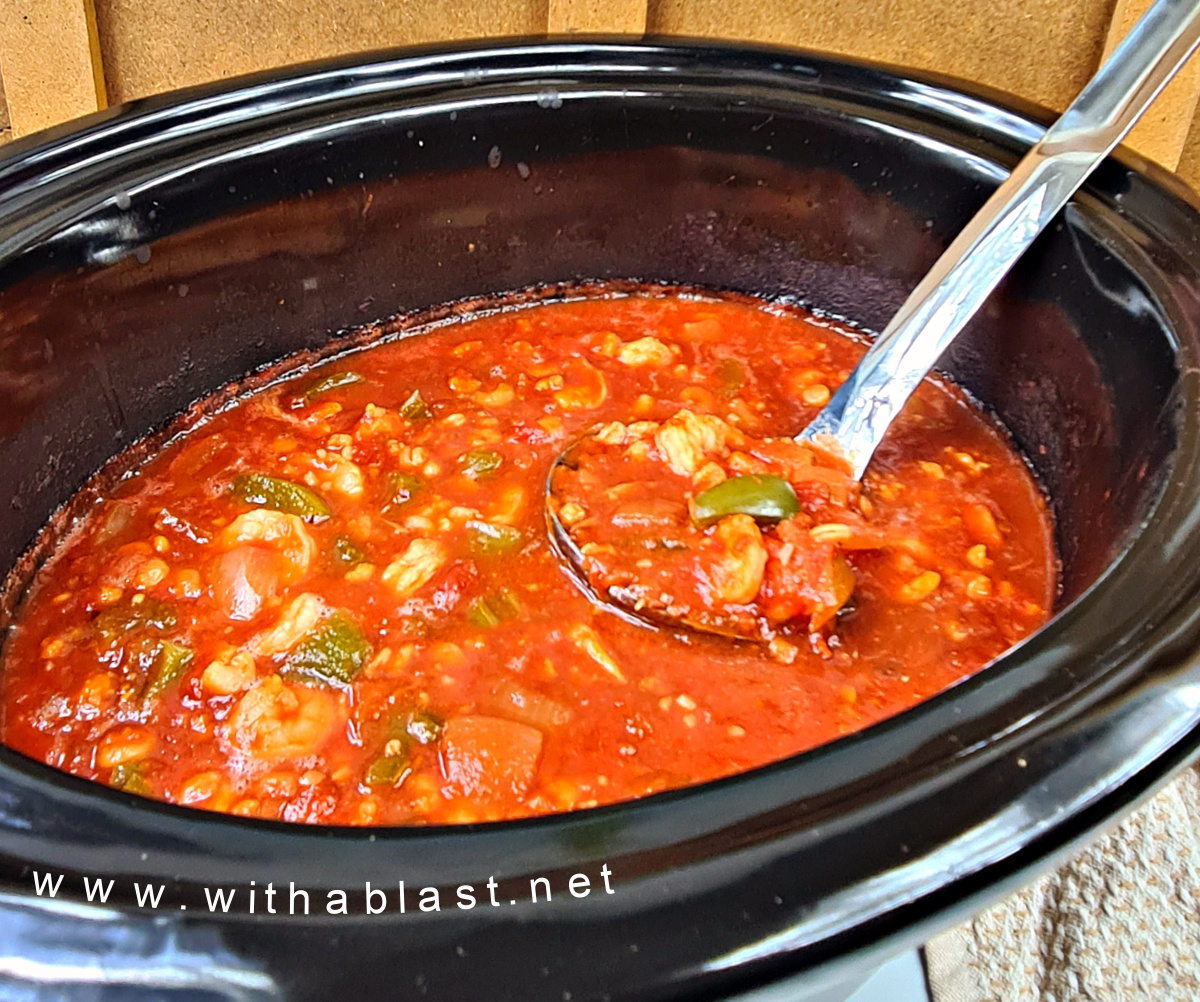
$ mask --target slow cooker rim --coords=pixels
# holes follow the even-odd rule
[[[79,172],[61,170],[62,161],[82,157],[92,170],[103,173],[105,160],[153,133],[191,136],[206,123],[215,132],[234,130],[275,112],[272,102],[284,100],[294,91],[293,103],[307,104],[306,92],[323,92],[322,102],[337,102],[351,92],[357,72],[392,78],[393,90],[420,89],[427,81],[404,83],[404,75],[449,61],[499,61],[504,73],[586,69],[596,53],[641,56],[647,63],[660,59],[672,73],[717,61],[750,58],[770,60],[769,71],[785,73],[784,61],[792,61],[792,88],[813,94],[862,93],[864,81],[877,84],[874,108],[899,108],[932,124],[947,122],[963,140],[980,140],[1007,151],[1013,163],[1057,115],[1038,103],[988,86],[941,73],[807,49],[747,41],[727,42],[691,36],[572,34],[477,39],[378,49],[249,73],[153,95],[118,104],[10,142],[0,154],[0,265],[45,235],[40,227],[17,241],[2,221],[10,211],[28,211],[62,190],[80,185]],[[1168,170],[1121,144],[1106,161],[1146,176],[1173,197],[1200,211],[1200,196]],[[466,65],[440,82],[470,89],[488,77]],[[578,58],[579,65],[543,64],[538,58],[569,54]],[[29,168],[51,172],[52,180],[41,177],[31,184]],[[624,73],[646,72],[651,67],[634,64],[619,67]],[[524,57],[530,64],[507,65]]]

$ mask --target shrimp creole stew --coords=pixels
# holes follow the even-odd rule
[[[78,519],[33,580],[2,649],[2,741],[51,766],[146,797],[232,814],[297,822],[364,825],[439,824],[510,818],[584,808],[733,774],[801,751],[894,714],[974,672],[1047,620],[1056,590],[1056,562],[1044,499],[1004,433],[952,385],[928,379],[904,410],[860,486],[835,462],[790,441],[825,404],[864,350],[861,339],[817,317],[739,299],[673,295],[615,295],[492,312],[351,352],[215,408],[108,487]],[[548,544],[544,489],[553,458],[587,432],[595,471],[563,468],[558,514],[580,544],[590,584],[664,619],[720,627],[717,634],[623,619],[589,599]]]

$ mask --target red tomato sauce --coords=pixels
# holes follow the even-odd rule
[[[483,316],[344,355],[215,412],[135,469],[83,516],[36,575],[2,653],[0,738],[9,746],[61,770],[160,800],[234,814],[307,823],[398,825],[494,820],[586,808],[737,773],[797,753],[895,714],[975,672],[1048,619],[1056,591],[1056,562],[1046,503],[1005,433],[950,384],[926,380],[891,431],[862,484],[814,483],[760,444],[799,432],[862,355],[862,341],[823,319],[743,301],[643,296],[555,303]],[[613,422],[657,429],[686,411],[732,429],[715,464],[655,488],[687,544],[747,533],[763,540],[759,634],[754,641],[640,626],[599,608],[573,583],[547,542],[543,488],[554,456],[591,428]],[[786,520],[684,525],[701,492],[732,476],[768,472],[789,480],[802,508]],[[631,524],[653,545],[653,523],[609,504],[596,537],[612,543]],[[830,572],[810,602],[795,589],[799,555]],[[736,606],[752,592],[733,578],[725,597]],[[645,479],[628,488],[646,504]]]

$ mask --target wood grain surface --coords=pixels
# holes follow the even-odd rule
[[[97,31],[91,0],[0,0],[0,73],[3,77],[7,119],[16,135],[27,134],[103,108],[105,100]]]
[[[444,0],[440,3],[385,0],[133,0],[0,0],[0,69],[7,92],[8,112],[0,111],[0,142],[6,117],[11,119],[11,135],[22,135],[100,107],[180,87],[319,58],[393,46],[459,39],[574,32],[651,33],[769,42],[875,60],[965,78],[1061,111],[1151,0],[648,0]],[[1200,186],[1200,131],[1196,105],[1200,92],[1200,59],[1195,59],[1161,97],[1129,139],[1134,148]]]
[[[1127,137],[1126,143],[1149,158],[1172,170],[1177,169],[1196,115],[1197,101],[1200,96],[1200,58],[1195,58],[1183,67]],[[1117,0],[1103,51],[1106,57],[1116,47],[1136,21],[1150,6],[1152,0]]]
[[[641,34],[646,30],[647,16],[646,0],[549,0],[547,30],[552,33],[589,32]]]
[[[432,2],[380,2],[376,0],[344,0],[335,4],[322,0],[95,0],[109,101],[116,103],[178,87],[224,78],[261,69],[360,51],[442,40],[543,33],[547,22],[546,0],[439,0]]]
[[[756,0],[650,0],[648,26],[651,32],[733,38],[779,43],[909,66],[965,78],[1024,97],[1060,111],[1097,68],[1112,12],[1112,0],[853,0],[807,0],[797,3]]]

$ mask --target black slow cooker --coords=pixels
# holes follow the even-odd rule
[[[796,992],[826,990],[863,959],[911,944],[1014,886],[1145,796],[1195,753],[1200,715],[1200,457],[1197,446],[1200,357],[1200,218],[1195,197],[1166,174],[1124,153],[1105,164],[1031,251],[941,365],[1005,421],[1052,499],[1064,586],[1054,620],[981,673],[904,714],[811,752],[722,782],[558,817],[451,828],[373,830],[290,826],[174,808],[76,779],[0,750],[0,875],[8,943],[0,971],[13,984],[106,983],[198,998],[587,1000],[713,999],[787,980]],[[133,103],[8,147],[0,167],[0,569],[10,571],[2,613],[9,617],[38,558],[37,533],[105,461],[200,399],[295,351],[323,351],[336,335],[380,318],[468,310],[472,300],[526,287],[604,279],[677,283],[792,300],[877,330],[1050,118],[1045,112],[949,81],[787,50],[692,43],[575,41],[409,50],[325,63]],[[440,889],[439,912],[416,907],[422,887]],[[478,907],[457,908],[456,887],[473,885]],[[571,877],[583,873],[592,893],[572,897]]]

